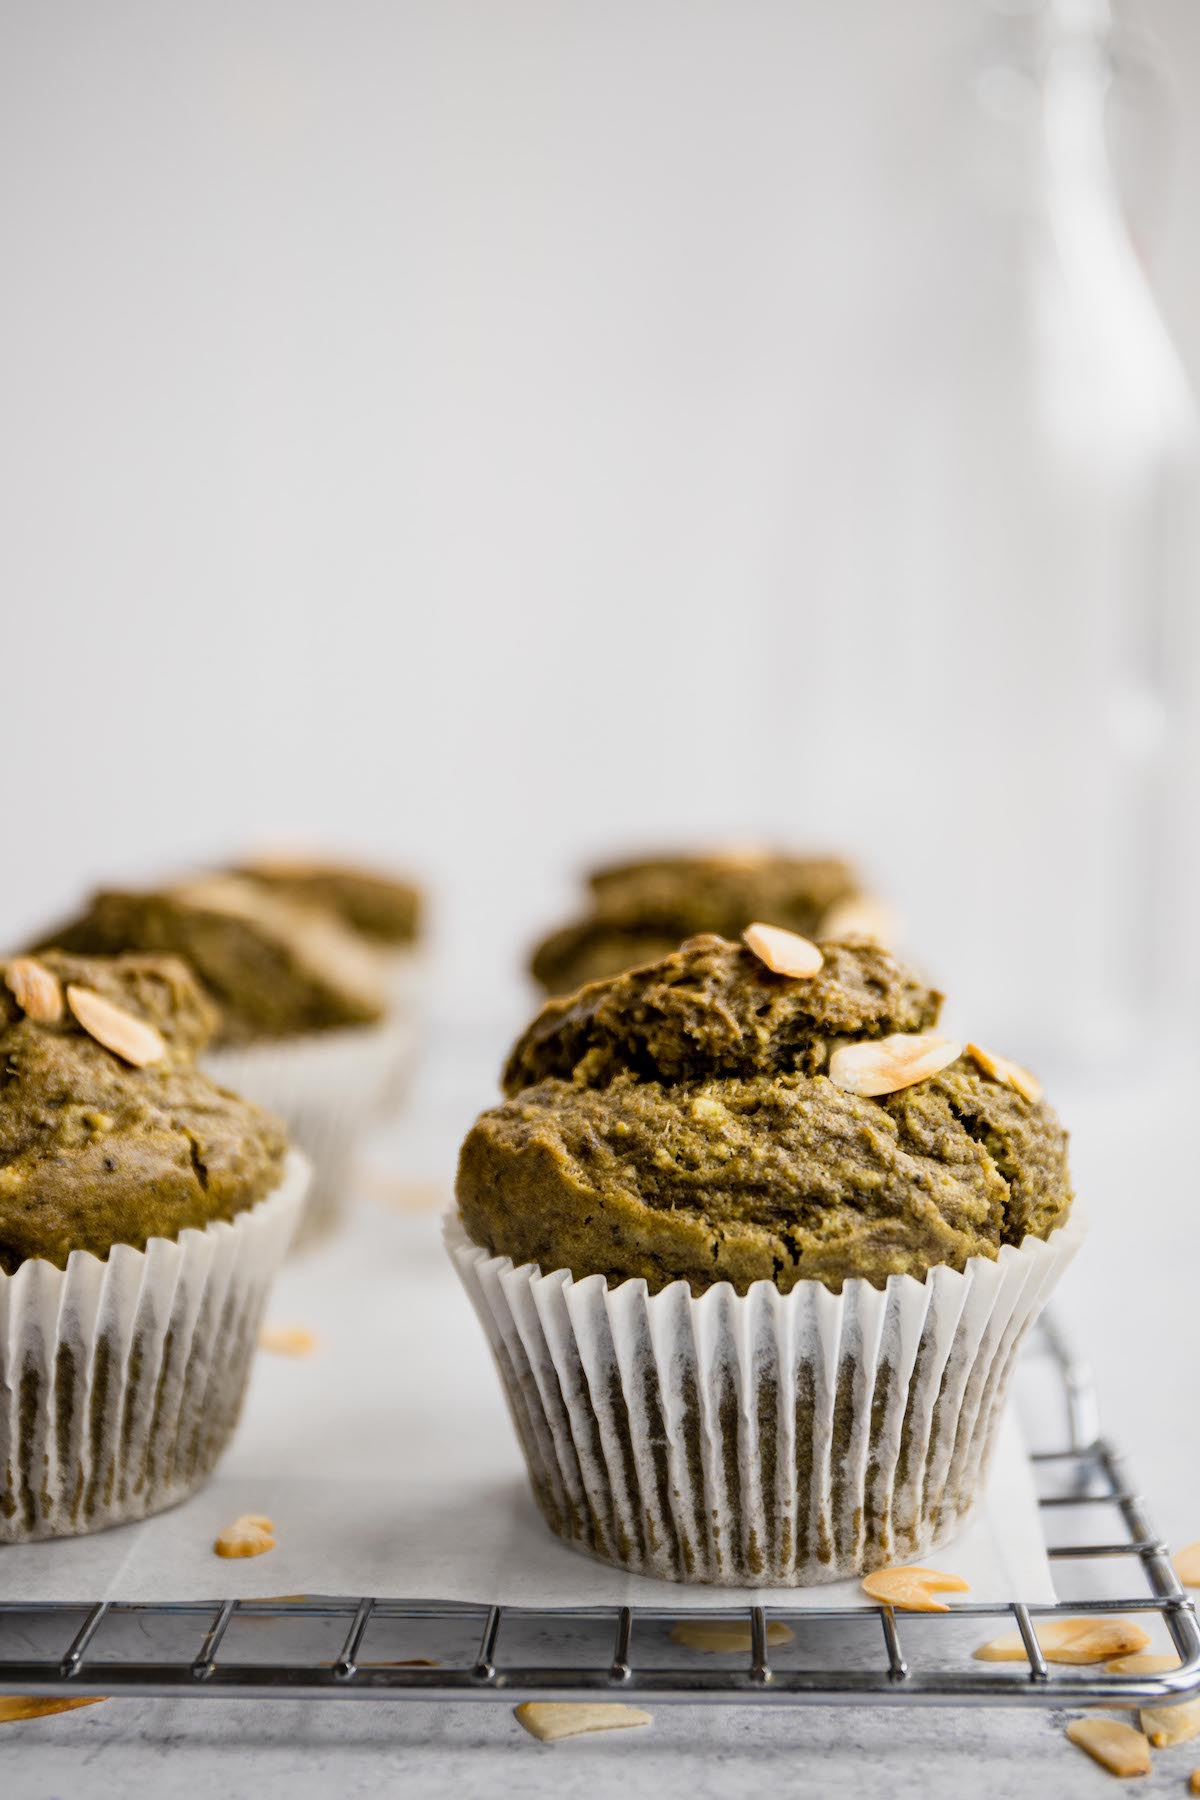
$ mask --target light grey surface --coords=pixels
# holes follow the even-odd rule
[[[344,1704],[323,1709],[282,1702],[242,1708],[232,1703],[179,1702],[149,1709],[134,1702],[111,1702],[57,1718],[4,1728],[0,1781],[7,1800],[125,1800],[152,1794],[161,1800],[298,1800],[298,1796],[337,1795],[339,1800],[398,1793],[432,1800],[469,1800],[492,1794],[579,1800],[591,1795],[720,1797],[845,1795],[985,1797],[998,1800],[1044,1794],[1065,1800],[1108,1793],[1113,1779],[1063,1739],[1066,1716],[947,1710],[907,1716],[825,1708],[785,1715],[760,1709],[659,1707],[651,1728],[542,1745],[527,1735],[506,1706]],[[1200,1751],[1195,1743],[1158,1756],[1153,1776],[1138,1784],[1138,1795],[1182,1794]]]

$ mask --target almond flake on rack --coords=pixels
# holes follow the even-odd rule
[[[1043,1091],[1040,1081],[1020,1065],[1004,1057],[991,1053],[974,1043],[967,1043],[966,1052],[985,1074],[1011,1088],[1030,1103],[1035,1103],[1040,1099]]]
[[[962,1046],[939,1032],[894,1033],[887,1037],[842,1045],[830,1056],[829,1079],[843,1090],[865,1097],[876,1097],[899,1091],[936,1075],[961,1055]]]
[[[1071,1665],[1096,1664],[1143,1651],[1150,1642],[1149,1636],[1140,1626],[1125,1618],[1094,1615],[1074,1618],[1045,1618],[1037,1621],[1034,1634],[1048,1662]],[[1019,1631],[1005,1634],[980,1646],[974,1653],[976,1659],[987,1661],[1026,1661],[1027,1653]]]
[[[271,1353],[294,1357],[310,1355],[316,1347],[317,1339],[312,1332],[302,1327],[264,1325],[259,1332],[259,1347]]]
[[[155,1028],[116,1005],[92,989],[73,984],[66,991],[68,1005],[77,1021],[89,1035],[107,1049],[135,1067],[144,1067],[161,1061],[167,1055],[164,1040]]]
[[[912,1611],[945,1612],[951,1609],[933,1596],[940,1592],[970,1592],[969,1583],[961,1576],[918,1566],[901,1566],[877,1570],[863,1578],[862,1587],[872,1598],[892,1606]]]
[[[57,1022],[62,1016],[64,1003],[61,985],[56,976],[33,958],[17,957],[8,964],[5,973],[5,984],[25,1014],[36,1022],[49,1023]]]
[[[815,976],[821,969],[824,959],[819,947],[803,936],[782,928],[755,921],[742,932],[745,944],[773,973],[794,978],[806,979]]]
[[[1200,1588],[1200,1540],[1177,1552],[1173,1560],[1173,1566],[1178,1579],[1184,1586]]]

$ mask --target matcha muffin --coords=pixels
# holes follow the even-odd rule
[[[344,925],[385,950],[409,949],[418,942],[421,926],[421,893],[413,883],[380,871],[323,859],[278,854],[260,855],[235,866],[234,873],[279,896],[333,913]]]
[[[665,855],[598,868],[589,875],[590,902],[583,916],[549,935],[534,950],[529,968],[547,993],[560,994],[669,954],[684,940],[698,933],[719,933],[735,939],[749,923],[758,918],[808,936],[888,935],[883,909],[865,893],[853,865],[838,857],[790,855],[767,849],[746,849]]]
[[[386,988],[392,1021],[406,1021],[411,1033],[410,1050],[414,1052],[424,1012],[425,960],[423,949],[424,905],[421,889],[409,880],[376,869],[305,856],[276,854],[258,856],[235,866],[234,873],[268,893],[330,914],[344,929],[356,934],[375,954]],[[408,1096],[413,1059],[411,1055],[398,1059],[379,1099],[382,1119],[393,1117]]]
[[[513,1049],[504,1073],[505,1102],[479,1117],[461,1149],[451,1250],[491,1341],[543,1515],[566,1541],[638,1573],[734,1585],[809,1585],[922,1555],[957,1530],[979,1492],[1015,1349],[1077,1241],[1064,1132],[1027,1072],[977,1046],[960,1046],[936,1030],[942,998],[878,944],[808,940],[755,924],[741,945],[703,934],[657,962],[548,1002]]]
[[[80,916],[50,933],[44,943],[85,954],[170,953],[184,958],[216,1010],[215,1038],[203,1061],[216,1080],[282,1115],[291,1138],[314,1165],[303,1236],[335,1221],[347,1197],[358,1136],[374,1119],[408,1054],[411,1028],[391,1007],[385,970],[377,952],[327,910],[275,893],[241,877],[203,876],[148,890],[110,889],[96,893]]]
[[[157,1511],[189,1494],[211,1471],[236,1423],[267,1290],[298,1218],[308,1173],[276,1118],[217,1086],[196,1066],[217,1016],[181,960],[137,955],[101,958],[53,951],[0,964],[0,1322],[0,1542],[81,1533]]]

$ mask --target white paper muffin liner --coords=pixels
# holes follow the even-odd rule
[[[1016,1349],[1080,1244],[1083,1226],[1074,1217],[1046,1241],[1031,1236],[992,1259],[973,1257],[962,1272],[939,1266],[924,1281],[893,1275],[882,1290],[861,1279],[847,1281],[840,1295],[812,1280],[785,1294],[761,1281],[742,1297],[726,1282],[695,1298],[682,1280],[651,1296],[641,1278],[609,1286],[600,1274],[576,1282],[569,1271],[518,1267],[471,1242],[456,1215],[446,1221],[447,1246],[489,1339],[541,1512],[553,1531],[570,1545],[632,1572],[673,1580],[736,1586],[805,1586],[837,1580],[925,1554],[956,1533],[981,1491]]]
[[[307,1161],[293,1150],[279,1188],[233,1220],[182,1231],[177,1239],[151,1238],[144,1250],[117,1244],[103,1261],[88,1251],[72,1251],[65,1270],[32,1258],[11,1274],[0,1273],[0,1544],[83,1534],[159,1512],[189,1496],[210,1474],[236,1425],[268,1290],[300,1216],[309,1175]]]
[[[205,1051],[199,1060],[203,1069],[217,1084],[256,1102],[282,1118],[292,1143],[302,1150],[312,1165],[312,1181],[297,1241],[309,1241],[336,1225],[352,1194],[354,1157],[360,1136],[377,1121],[387,1095],[411,1057],[413,1030],[407,1017],[390,1017],[381,1023]]]

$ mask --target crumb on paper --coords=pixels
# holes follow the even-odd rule
[[[261,1555],[276,1547],[273,1521],[264,1515],[242,1515],[220,1533],[213,1546],[216,1555],[228,1558],[237,1558]]]
[[[275,1354],[296,1357],[308,1356],[315,1350],[318,1341],[315,1335],[303,1326],[264,1325],[259,1334],[259,1348]]]

